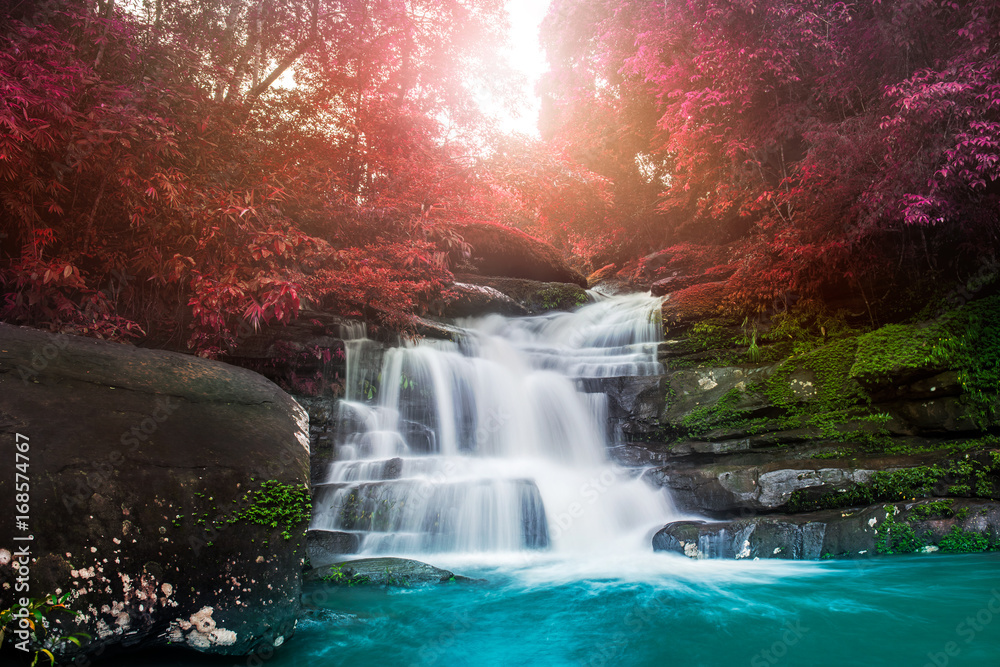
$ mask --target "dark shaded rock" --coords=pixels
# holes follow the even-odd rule
[[[665,377],[661,375],[632,377],[620,377],[601,379],[589,379],[582,382],[585,391],[606,393],[608,400],[608,417],[613,429],[618,429],[628,440],[650,440],[662,435],[659,419],[664,405]]]
[[[342,393],[341,381],[345,374],[345,339],[356,338],[365,334],[364,323],[321,311],[303,310],[296,319],[285,325],[265,325],[256,330],[244,321],[237,331],[234,345],[220,356],[222,361],[260,373],[283,389],[297,395],[337,397]],[[390,336],[388,342],[394,342],[394,337]]]
[[[488,223],[466,223],[453,226],[471,248],[471,257],[457,256],[457,251],[453,251],[452,261],[454,266],[466,266],[473,273],[485,276],[499,276],[549,282],[572,283],[582,287],[587,287],[586,278],[570,265],[551,245],[511,227]]]
[[[909,401],[896,404],[891,407],[894,416],[909,424],[920,432],[928,433],[941,432],[970,432],[977,431],[978,427],[969,412],[969,407],[958,398],[947,396],[942,398],[919,401]]]
[[[564,282],[544,282],[514,278],[490,276],[478,276],[467,274],[457,274],[456,279],[466,283],[487,287],[505,295],[515,302],[529,314],[538,314],[554,310],[571,310],[588,302],[590,298],[586,291],[577,285]]]
[[[345,561],[329,566],[312,569],[305,574],[305,582],[314,583],[408,587],[419,585],[458,582],[471,582],[475,580],[415,560],[391,557],[379,557]]]
[[[326,482],[330,467],[336,456],[335,447],[337,420],[336,416],[337,412],[333,402],[329,398],[323,397],[295,396],[295,400],[306,410],[309,421],[310,457],[310,485]]]
[[[69,605],[85,614],[73,622],[61,621],[93,636],[83,653],[177,644],[214,654],[243,655],[291,636],[297,616],[304,548],[301,525],[275,528],[236,517],[241,510],[256,507],[267,513],[258,493],[264,480],[300,488],[308,483],[308,426],[304,410],[270,381],[250,371],[189,356],[70,336],[62,336],[0,324],[0,437],[12,449],[18,433],[30,440],[32,555],[39,560],[31,575],[31,596],[40,598],[59,589],[79,594]],[[0,468],[0,495],[13,498],[14,466]],[[0,536],[14,536],[13,512],[0,512]],[[0,608],[11,606],[13,590],[0,587]],[[10,584],[14,575],[10,566],[0,566],[0,583]]]
[[[359,553],[361,543],[360,534],[341,531],[309,530],[306,536],[306,545],[309,562],[313,568],[325,566],[342,560],[343,555]]]

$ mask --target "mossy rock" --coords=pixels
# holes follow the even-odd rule
[[[491,288],[513,300],[529,314],[539,314],[550,311],[570,311],[589,302],[590,297],[585,290],[576,284],[561,282],[543,282],[532,280],[492,276],[476,276],[468,274],[457,274],[456,280],[462,282]]]
[[[466,583],[477,581],[416,560],[391,557],[376,557],[340,562],[308,571],[305,575],[306,583],[342,586],[375,586],[408,587],[431,584]]]

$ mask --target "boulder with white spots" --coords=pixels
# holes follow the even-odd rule
[[[0,438],[5,452],[14,452],[15,441],[27,442],[30,506],[27,531],[21,531],[11,511],[0,512],[0,610],[14,603],[16,552],[24,544],[31,545],[30,597],[71,592],[68,607],[83,614],[72,624],[68,615],[59,614],[51,628],[52,637],[77,629],[93,637],[82,651],[107,655],[122,649],[176,644],[207,653],[242,656],[279,643],[292,634],[299,605],[308,497],[309,458],[307,417],[298,404],[271,382],[251,371],[193,357],[0,324]],[[14,499],[13,453],[9,465],[0,466],[0,497]],[[32,541],[13,540],[31,534]]]

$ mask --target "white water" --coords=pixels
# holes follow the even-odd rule
[[[348,400],[340,401],[337,460],[316,496],[312,529],[359,532],[364,554],[473,553],[520,553],[540,549],[576,554],[610,548],[649,551],[649,535],[674,515],[665,491],[652,489],[631,470],[615,466],[608,459],[607,397],[579,391],[580,380],[661,373],[655,351],[662,336],[659,314],[661,299],[640,294],[605,299],[576,311],[528,318],[489,317],[462,322],[467,332],[458,343],[424,340],[413,346],[383,350],[363,338],[347,344]]]

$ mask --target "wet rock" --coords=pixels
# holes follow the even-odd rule
[[[344,561],[335,564],[313,569],[305,574],[305,580],[310,583],[323,583],[337,585],[368,585],[402,587],[459,582],[467,583],[475,580],[415,560],[391,557],[379,557]]]
[[[309,562],[314,568],[331,564],[340,561],[345,554],[356,554],[360,549],[361,543],[360,534],[342,531],[308,530],[306,537],[306,545]]]
[[[300,489],[309,482],[309,436],[306,412],[272,382],[247,370],[190,356],[0,324],[0,437],[9,444],[27,437],[30,446],[32,555],[38,560],[31,577],[31,595],[40,598],[59,590],[76,594],[68,604],[84,616],[58,621],[92,636],[82,652],[110,654],[120,649],[180,645],[211,654],[243,655],[291,636],[297,616],[304,552],[303,525],[262,525],[241,514],[245,510],[266,516],[273,505],[264,483],[290,503],[280,490]],[[0,564],[0,609],[13,603],[13,569]],[[14,513],[0,511],[0,547],[13,551]],[[0,469],[0,494],[13,498],[14,466]],[[31,367],[36,354],[45,360]]]
[[[653,551],[671,551],[696,558],[736,559],[757,558],[818,559],[822,554],[826,527],[826,523],[811,521],[800,521],[801,517],[794,517],[787,520],[766,517],[718,524],[695,521],[675,522],[666,526],[653,536]]]
[[[448,288],[454,295],[444,306],[440,313],[442,317],[452,318],[467,317],[478,317],[493,313],[508,316],[527,315],[529,311],[522,305],[502,292],[490,286],[456,282]]]
[[[744,559],[749,558],[816,559],[824,557],[868,557],[884,553],[916,552],[927,553],[955,547],[954,535],[964,535],[964,543],[980,550],[1000,541],[1000,503],[995,501],[969,500],[951,500],[942,516],[934,514],[941,501],[921,501],[880,504],[845,510],[829,510],[789,515],[754,516],[722,522],[680,521],[668,524],[654,535],[652,542],[655,551],[670,551],[696,558]]]
[[[749,465],[720,461],[712,463],[680,462],[648,472],[649,481],[669,488],[679,509],[715,516],[729,516],[747,511],[774,511],[786,506],[794,492],[807,489],[819,494],[840,492],[868,482],[873,471],[868,469],[824,467],[817,467],[817,460],[783,460],[773,458],[756,465]],[[804,467],[789,468],[781,466],[797,464]],[[738,441],[730,445],[739,449]]]
[[[572,310],[589,302],[590,297],[585,290],[576,284],[564,282],[549,282],[497,276],[480,276],[465,274],[457,274],[456,279],[468,284],[490,289],[509,299],[521,309],[522,314],[539,314],[553,310],[566,311]]]

